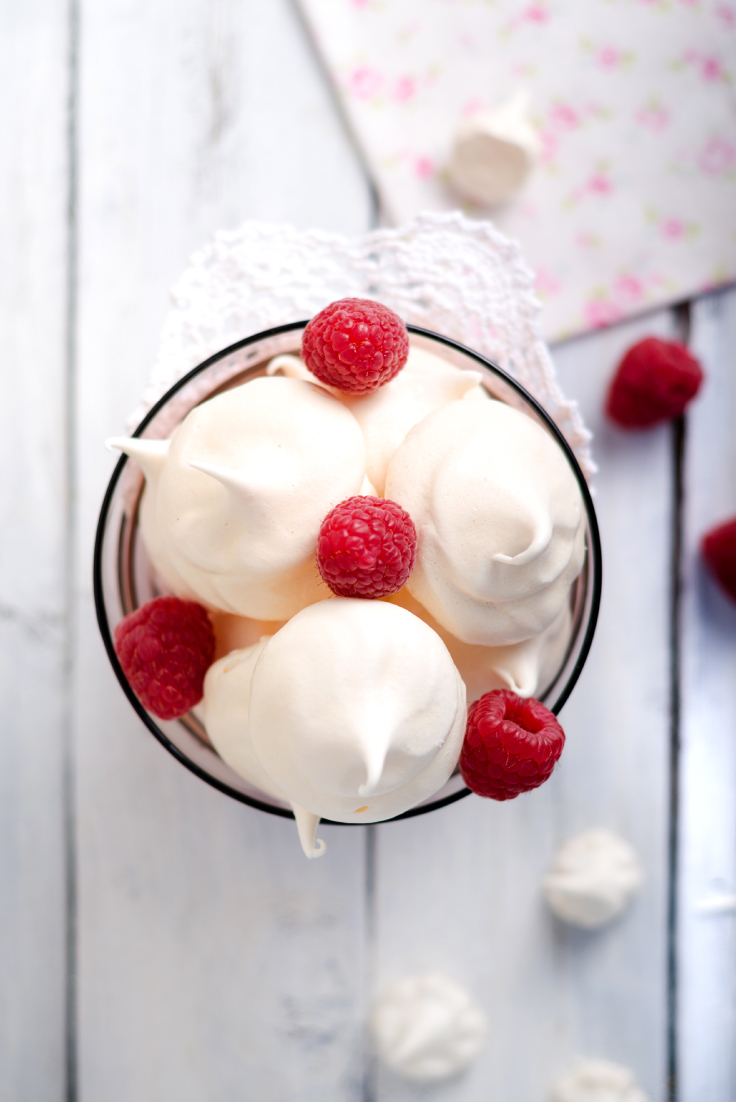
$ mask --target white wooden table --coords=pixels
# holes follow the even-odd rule
[[[736,613],[703,574],[695,552],[700,533],[736,510],[736,293],[713,294],[690,305],[689,340],[708,371],[708,384],[682,425],[626,437],[603,424],[600,402],[621,350],[641,335],[682,333],[686,314],[665,311],[555,350],[562,381],[596,432],[597,501],[604,545],[605,587],[598,635],[585,672],[562,718],[570,739],[561,767],[546,787],[507,806],[471,798],[427,817],[366,829],[325,827],[330,854],[316,863],[303,859],[291,824],[238,805],[197,780],[167,755],[138,722],[112,677],[93,619],[90,561],[96,513],[113,461],[100,442],[120,430],[147,379],[171,285],[192,251],[216,230],[251,217],[360,233],[372,220],[371,190],[295,13],[288,0],[2,0],[0,4],[0,304],[2,364],[0,527],[0,1098],[20,1102],[409,1102],[546,1102],[551,1082],[576,1053],[630,1064],[652,1101],[731,1102],[736,1095]],[[413,1088],[375,1068],[366,1043],[365,1018],[375,988],[410,971],[440,968],[473,990],[492,1021],[491,1043],[468,1075],[433,1089]],[[633,842],[647,867],[647,885],[622,921],[594,935],[556,924],[541,903],[539,881],[558,845],[571,834],[596,826],[613,827]]]

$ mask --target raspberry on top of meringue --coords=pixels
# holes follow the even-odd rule
[[[408,352],[408,333],[405,323],[387,306],[370,299],[346,298],[330,304],[311,319],[303,333],[302,354],[307,367],[322,383],[356,395],[373,391],[393,378],[406,363]]]
[[[373,599],[388,596],[402,588],[413,568],[416,555],[416,529],[409,515],[393,501],[360,494],[342,502],[327,515],[320,529],[317,552],[317,563],[321,576],[333,593],[339,596]]]

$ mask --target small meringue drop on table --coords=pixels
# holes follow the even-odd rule
[[[607,924],[623,913],[644,882],[644,873],[635,850],[628,842],[609,830],[595,829],[567,841],[556,854],[552,867],[543,882],[544,895],[551,910],[561,920],[585,929],[596,929]]]
[[[639,1087],[633,1072],[628,1068],[610,1061],[601,1059],[584,1059],[580,1058],[557,1080],[551,1095],[551,1102],[652,1102]]]
[[[467,990],[451,977],[439,972],[431,972],[406,977],[389,986],[376,1001],[371,1017],[371,1031],[378,1056],[387,1067],[400,1076],[419,1083],[439,1082],[462,1072],[477,1058],[487,1041],[488,1021],[480,1006]]]

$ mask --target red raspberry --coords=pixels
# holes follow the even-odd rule
[[[368,496],[354,496],[343,501],[330,511],[321,525],[318,540],[317,561],[320,574],[334,594],[346,597],[377,598],[393,594],[404,585],[415,564],[417,539],[415,527],[409,515],[394,501]]]
[[[302,343],[302,356],[308,369],[323,382],[340,390],[361,395],[371,391],[391,380],[405,364],[408,356],[408,334],[404,322],[392,311],[382,304],[369,300],[346,298],[330,304],[311,320],[304,331]]]
[[[564,746],[565,735],[554,715],[537,700],[522,698],[508,689],[490,691],[472,704],[469,710],[465,738],[460,757],[460,769],[467,786],[478,795],[499,800],[511,799],[544,783],[550,776]]]
[[[710,530],[703,538],[701,542],[701,551],[704,559],[711,573],[720,584],[732,600],[736,601],[736,517],[720,526]]]
[[[703,372],[699,363],[683,345],[650,337],[637,343],[624,354],[611,383],[606,402],[606,415],[620,427],[630,429],[645,428],[680,416],[690,401],[697,394],[703,379]]]
[[[202,699],[204,676],[214,657],[215,643],[214,631],[206,611],[201,605],[166,595],[149,602],[127,616],[116,626],[114,634],[115,650],[123,670],[131,686],[143,705],[160,719],[169,720],[183,715]]]

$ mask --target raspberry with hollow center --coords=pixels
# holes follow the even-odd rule
[[[680,416],[699,389],[703,379],[703,372],[699,363],[683,345],[651,337],[638,342],[625,353],[612,380],[606,402],[606,415],[620,427],[629,429],[646,428]]]
[[[387,307],[378,302],[354,298],[347,298],[332,303],[311,319],[304,332],[302,342],[302,357],[309,370],[325,384],[353,394],[367,393],[390,381],[406,363],[409,348],[407,330],[403,321]]]
[[[521,697],[509,690],[501,689],[486,693],[470,706],[465,737],[460,757],[460,770],[467,786],[476,794],[498,800],[512,799],[539,786],[549,778],[564,746],[565,735],[553,713],[537,700]]]
[[[116,626],[114,634],[115,651],[128,681],[145,708],[161,719],[168,720],[185,714],[202,699],[204,676],[214,657],[215,645],[214,631],[206,611],[200,604],[165,595],[148,602],[127,616]]]
[[[711,573],[732,600],[736,602],[736,517],[729,521],[707,532],[701,542],[701,553]]]
[[[320,528],[317,550],[317,561],[320,574],[331,590],[338,596],[374,599],[393,594],[404,585],[415,563],[417,540],[415,527],[409,515],[396,502],[369,496],[354,496],[340,503],[328,513]]]

